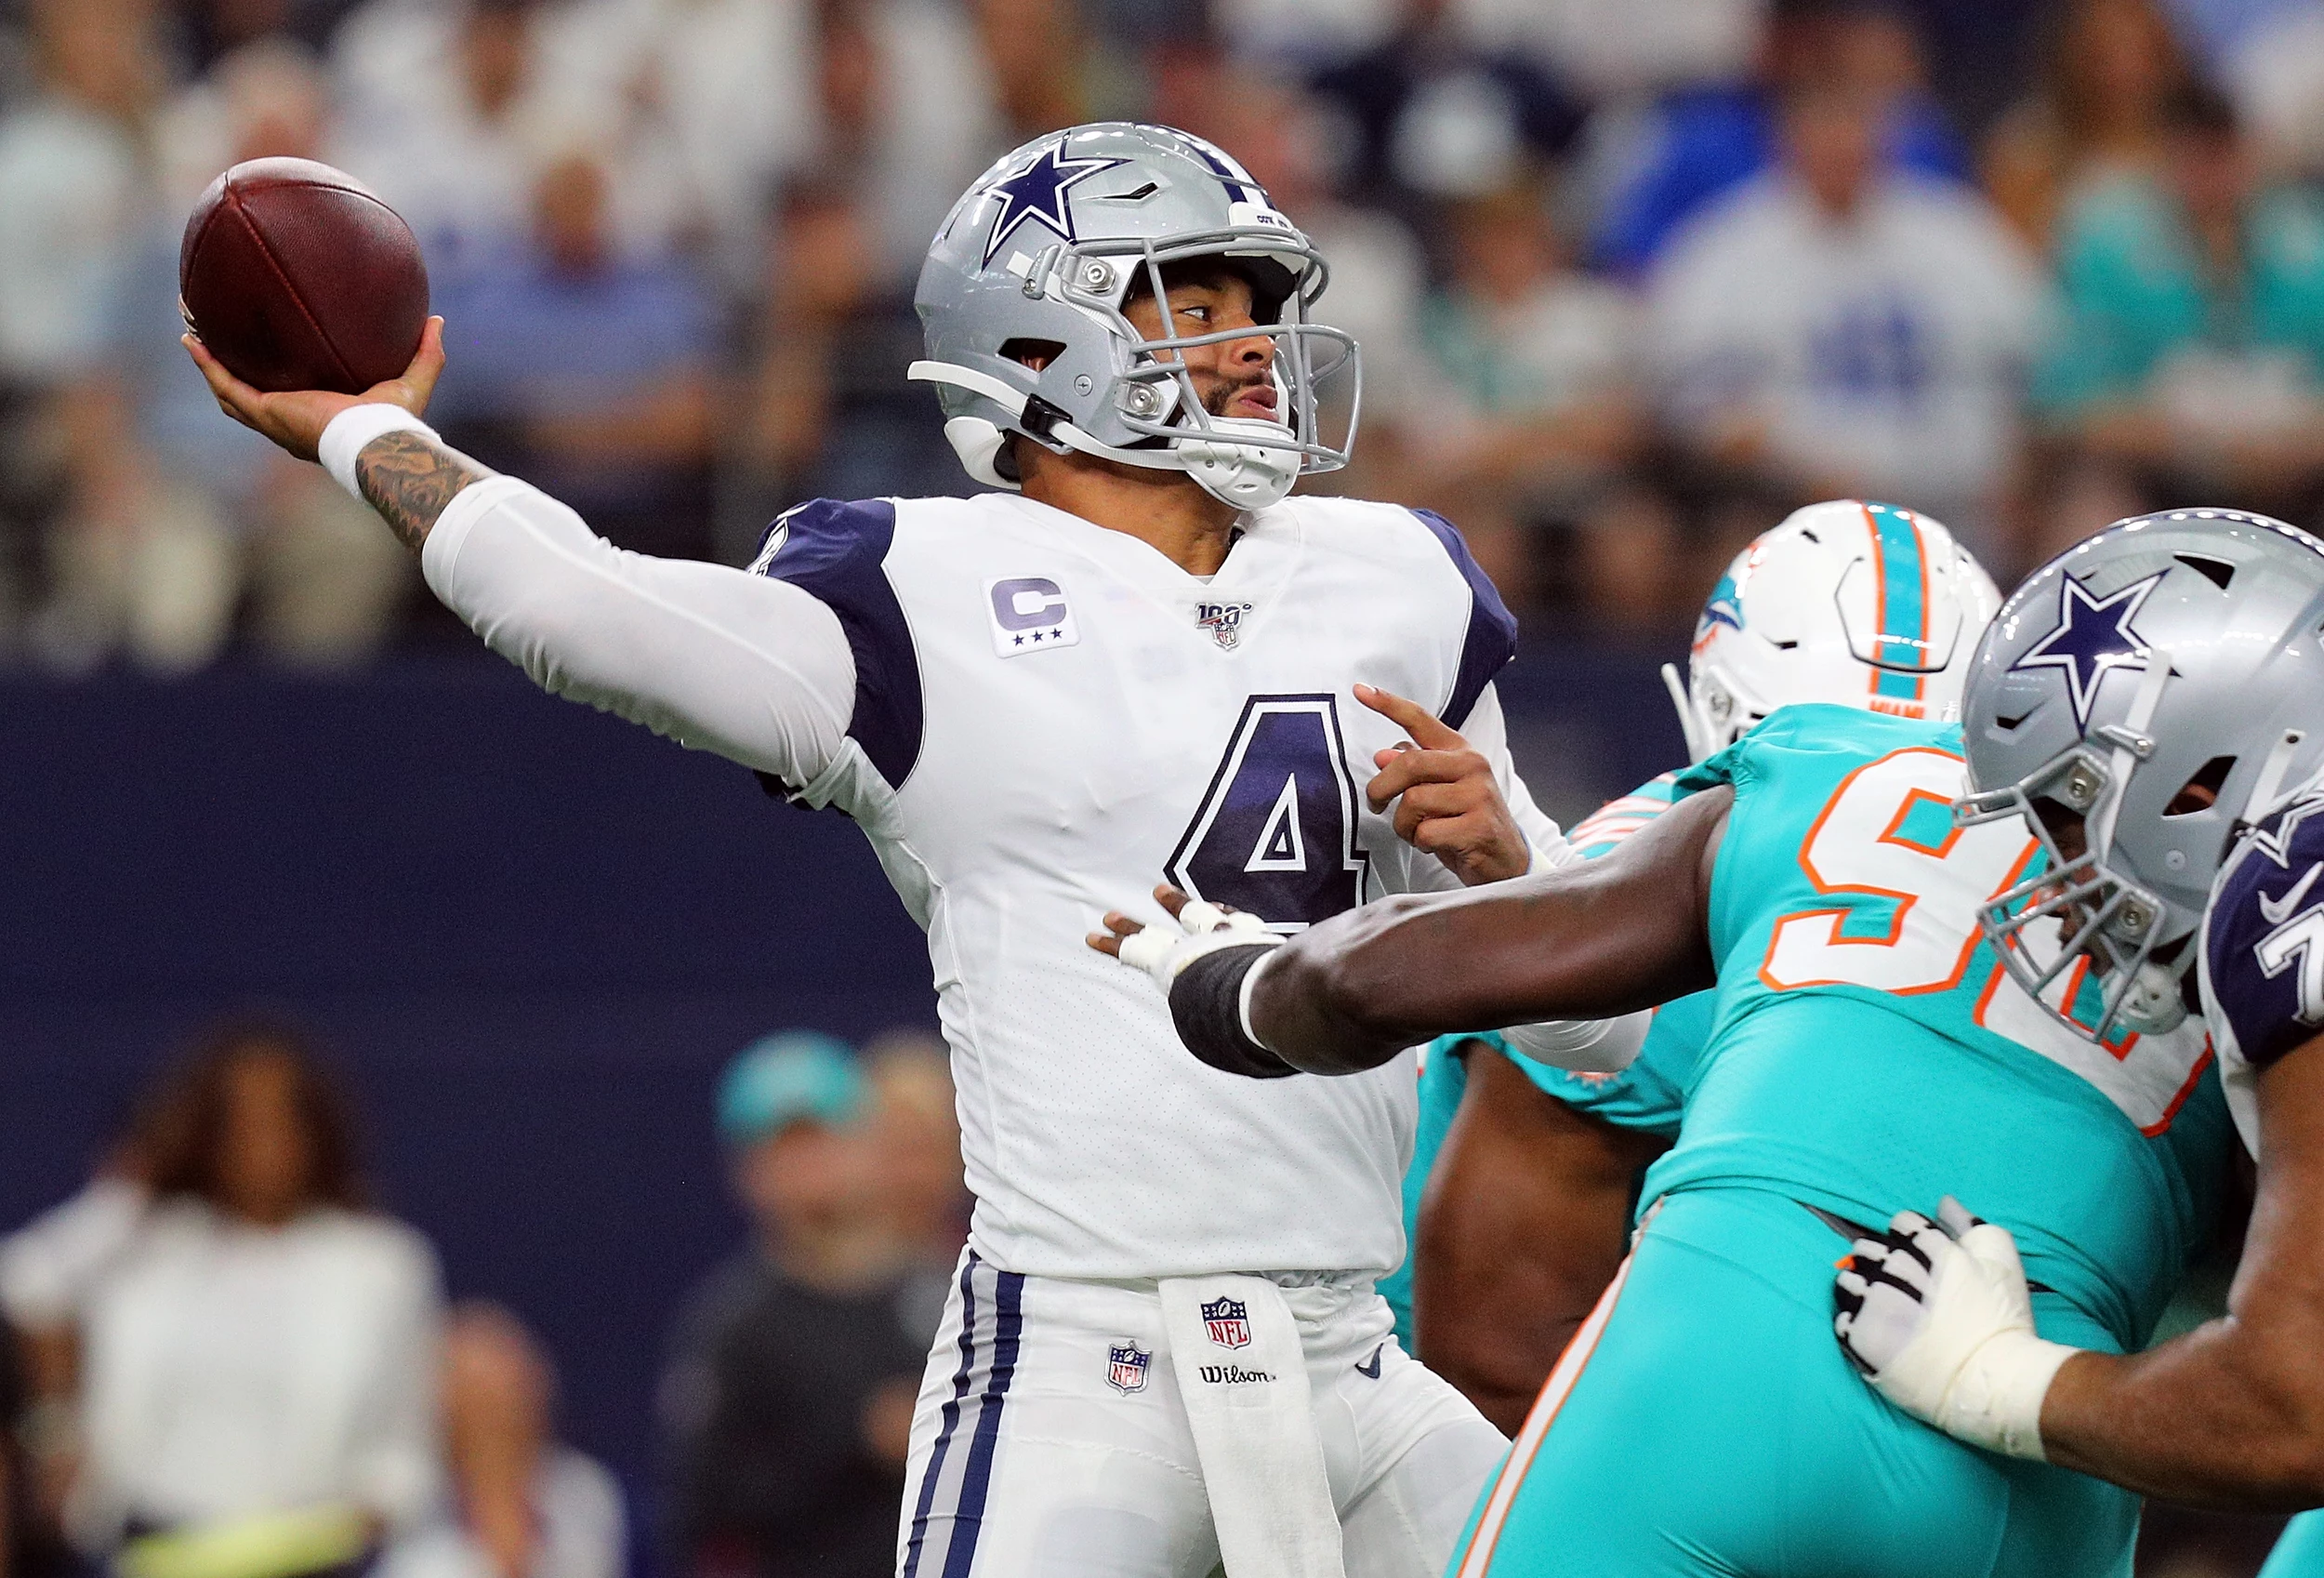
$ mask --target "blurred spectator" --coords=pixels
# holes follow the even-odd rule
[[[656,219],[694,247],[705,269],[724,292],[746,293],[755,285],[774,192],[819,156],[823,132],[816,107],[818,0],[573,0],[546,13],[539,38],[540,75],[566,140],[586,127],[600,156],[614,165],[620,187],[659,186],[667,195]],[[637,210],[617,226],[630,242],[668,239],[645,233],[646,206],[632,190],[618,196]]]
[[[197,74],[207,73],[221,58],[262,41],[292,42],[308,50],[320,51],[356,0],[175,0],[175,41]]]
[[[874,1094],[852,1051],[814,1032],[792,1032],[763,1040],[736,1057],[722,1081],[718,1112],[737,1192],[753,1223],[754,1243],[697,1290],[680,1323],[662,1397],[671,1473],[668,1523],[675,1572],[705,1578],[885,1578],[893,1569],[903,1468],[919,1375],[932,1331],[924,1273],[928,1239],[905,1233],[881,1163],[891,1152],[879,1135]]]
[[[2139,510],[2225,499],[2314,526],[2324,509],[2324,203],[2309,189],[2262,182],[2225,99],[2209,88],[2190,87],[2174,98],[2168,115],[2167,154],[2157,176],[2124,176],[2087,192],[2065,219],[2059,260],[2069,311],[2037,386],[2044,411],[2080,458],[2055,517],[2059,533],[2075,535]]]
[[[1985,152],[1985,179],[1993,201],[2032,246],[2048,249],[2058,216],[2078,190],[2117,175],[2151,170],[2160,153],[2165,103],[2190,80],[2186,62],[2154,0],[2073,0],[2053,30],[2037,90],[1996,125]]]
[[[1318,320],[1346,331],[1357,340],[1361,355],[1362,428],[1348,471],[1325,480],[1329,488],[1365,497],[1406,497],[1414,467],[1425,465],[1414,446],[1424,438],[1417,425],[1432,415],[1433,394],[1419,341],[1419,317],[1426,282],[1426,261],[1407,225],[1389,211],[1357,206],[1340,198],[1330,187],[1329,112],[1293,86],[1270,82],[1224,65],[1216,51],[1200,56],[1201,74],[1182,84],[1181,125],[1220,144],[1243,163],[1321,252],[1329,269],[1327,290],[1315,310]]]
[[[611,231],[608,170],[586,154],[572,154],[547,166],[531,195],[534,230],[529,245],[474,260],[434,293],[446,323],[447,365],[431,415],[452,440],[490,466],[523,476],[581,511],[596,530],[627,548],[667,555],[703,556],[709,550],[707,473],[715,353],[713,306],[696,272],[670,252],[621,252]]]
[[[525,246],[536,187],[552,159],[597,136],[612,140],[625,128],[622,119],[581,94],[564,95],[549,55],[550,31],[574,12],[535,0],[366,0],[339,31],[333,46],[339,118],[326,158],[368,182],[404,217],[420,241],[436,287]],[[667,239],[668,182],[637,179],[621,183],[626,202],[645,204],[649,211],[632,222],[655,244]]]
[[[1881,103],[1859,88],[1831,86],[1795,91],[1786,108],[1784,166],[1738,192],[1688,230],[1652,285],[1652,325],[1665,419],[1711,491],[1755,493],[1768,519],[1808,498],[1854,496],[1889,497],[1943,518],[1982,554],[1993,547],[1989,534],[2016,455],[2025,370],[2035,351],[2044,304],[2040,278],[2019,243],[1972,191],[1883,169],[1879,151]]]
[[[2214,73],[2231,93],[2259,152],[2271,165],[2313,178],[2324,174],[2324,0],[2278,0],[2275,4],[2252,6],[2250,22],[2226,43],[2215,60]]]
[[[1914,20],[1927,65],[1929,87],[1957,133],[1980,149],[1997,119],[2018,100],[2038,75],[2044,47],[2067,0],[2017,0],[1997,6],[1992,0],[1902,0]]]
[[[244,603],[258,647],[277,659],[315,667],[344,666],[377,649],[416,576],[407,556],[369,512],[317,471],[225,419],[180,346],[176,274],[184,214],[204,186],[231,163],[269,155],[317,156],[326,131],[326,84],[315,60],[298,46],[271,39],[244,47],[172,101],[159,120],[165,202],[128,243],[111,309],[105,358],[76,388],[80,405],[102,416],[104,487],[88,490],[52,545],[51,592],[35,630],[42,656],[66,670],[90,667],[119,647],[151,670],[181,670],[204,665],[223,650]]]
[[[1632,303],[1622,289],[1576,272],[1535,188],[1524,183],[1453,207],[1449,285],[1428,303],[1423,330],[1440,395],[1431,402],[1425,496],[1439,498],[1506,598],[1522,606],[1537,592],[1531,538],[1542,526],[1579,527],[1584,549],[1578,579],[1603,613],[1622,623],[1651,619],[1671,580],[1670,530],[1648,524],[1622,482],[1622,469],[1638,451],[1641,421],[1633,378],[1641,346]]]
[[[900,1238],[916,1247],[920,1265],[934,1269],[933,1296],[916,1328],[932,1335],[940,1322],[944,1297],[967,1235],[971,1200],[964,1183],[959,1128],[947,1050],[940,1037],[918,1031],[897,1031],[877,1038],[865,1048],[863,1061],[874,1099],[872,1136],[878,1151],[878,1173]]]
[[[1395,29],[1375,47],[1314,77],[1314,88],[1345,114],[1356,137],[1343,177],[1352,194],[1375,205],[1393,205],[1408,192],[1435,197],[1471,196],[1505,185],[1526,160],[1552,159],[1564,151],[1580,124],[1580,108],[1538,60],[1507,48],[1483,49],[1459,27],[1451,0],[1406,0]]]
[[[957,197],[992,161],[1034,132],[1054,128],[1040,116],[1075,114],[1080,97],[1071,79],[1077,49],[1069,20],[1047,0],[983,0],[973,8],[942,0],[822,0],[818,98],[824,142],[815,175],[854,210],[866,245],[852,264],[869,295],[908,298],[931,239]],[[997,54],[989,52],[997,33],[1023,30]],[[1026,80],[1046,68],[1060,79],[1052,88]],[[1035,117],[1012,126],[1014,113]]]
[[[92,1297],[137,1240],[152,1200],[151,1182],[155,1162],[180,1147],[187,1108],[176,1081],[165,1081],[139,1104],[126,1130],[112,1146],[90,1181],[81,1191],[0,1241],[0,1310],[14,1335],[25,1393],[25,1417],[14,1437],[27,1450],[30,1480],[19,1486],[18,1504],[47,1530],[61,1531],[68,1496],[80,1469],[79,1390],[81,1335]]]
[[[558,1441],[553,1431],[556,1376],[531,1333],[512,1314],[498,1306],[470,1302],[452,1310],[442,1342],[442,1402],[445,1443],[452,1494],[436,1518],[393,1544],[375,1571],[375,1578],[622,1578],[626,1560],[626,1519],[619,1487],[605,1466]]]
[[[923,340],[910,298],[929,240],[959,195],[1010,143],[1000,94],[1003,87],[978,41],[1011,25],[1038,29],[1044,13],[989,3],[977,11],[978,34],[957,7],[923,0],[826,0],[819,8],[818,113],[822,134],[820,163],[784,192],[770,249],[747,404],[734,432],[720,530],[720,557],[747,558],[766,520],[785,504],[818,493],[840,497],[957,494],[971,488],[944,441],[933,395],[905,377]],[[1009,55],[1010,110],[1028,113],[1043,99],[1021,74],[1040,63],[1022,42]],[[1070,35],[1058,40],[1069,76],[1076,46]],[[1056,99],[1057,113],[1078,99]]]
[[[2205,65],[2215,70],[2220,64],[2283,20],[2315,8],[2315,0],[2163,0],[2176,31],[2200,57]]]
[[[144,215],[147,120],[164,80],[152,0],[32,0],[26,10],[33,90],[0,117],[0,649],[6,648],[28,593],[45,531],[79,501],[101,497],[112,484],[106,413],[75,397],[76,386],[103,352],[107,307],[114,298],[126,242]]]
[[[50,1508],[44,1503],[33,1446],[43,1426],[42,1401],[33,1386],[30,1359],[22,1334],[9,1319],[0,1315],[0,1571],[11,1578],[78,1578],[77,1563]]]
[[[1488,49],[1511,51],[1538,59],[1592,100],[1601,101],[1740,76],[1748,70],[1769,8],[1768,0],[1453,0],[1465,33]]]
[[[1950,179],[1966,176],[1965,152],[1926,91],[1918,40],[1900,7],[1882,0],[1775,0],[1760,49],[1755,76],[1748,83],[1675,94],[1612,161],[1630,173],[1607,193],[1592,240],[1592,259],[1599,267],[1630,276],[1648,271],[1688,218],[1734,187],[1768,167],[1778,154],[1780,106],[1786,95],[1803,87],[1843,88],[1866,99],[1875,116],[1878,157],[1888,166]]]
[[[296,1037],[277,1028],[221,1029],[181,1075],[182,1117],[149,1166],[154,1206],[86,1303],[81,1386],[85,1458],[72,1505],[76,1537],[133,1565],[190,1562],[222,1578],[262,1570],[271,1578],[332,1570],[360,1560],[383,1532],[406,1524],[427,1506],[437,1487],[434,1388],[439,1300],[433,1253],[413,1231],[365,1208],[345,1100]]]

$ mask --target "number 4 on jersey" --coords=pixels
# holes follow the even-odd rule
[[[1355,784],[1346,763],[1334,696],[1327,695],[1255,696],[1248,701],[1200,806],[1164,869],[1169,881],[1195,897],[1255,913],[1277,930],[1296,930],[1353,908],[1362,900],[1369,859],[1356,845]]]

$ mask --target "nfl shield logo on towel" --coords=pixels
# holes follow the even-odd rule
[[[1121,1394],[1128,1395],[1142,1391],[1146,1384],[1151,1353],[1126,1340],[1109,1346],[1108,1384]]]
[[[1230,1348],[1248,1346],[1251,1340],[1247,1306],[1243,1302],[1223,1296],[1201,1305],[1201,1312],[1210,1338],[1215,1344]]]

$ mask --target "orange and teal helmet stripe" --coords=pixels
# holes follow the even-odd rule
[[[1888,504],[1868,502],[1862,507],[1871,539],[1878,623],[1871,656],[1877,666],[1871,670],[1870,692],[1877,701],[1918,703],[1923,696],[1924,676],[1917,671],[1928,662],[1928,566],[1918,519],[1912,512]]]

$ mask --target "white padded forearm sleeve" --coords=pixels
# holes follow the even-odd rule
[[[573,510],[517,478],[495,477],[469,485],[453,499],[423,545],[422,570],[433,592],[497,652],[548,690],[636,722],[693,749],[706,749],[802,787],[828,767],[843,743],[853,706],[855,670],[848,640],[833,610],[794,585],[723,565],[633,554],[597,537]]]
[[[1650,1009],[1607,1020],[1552,1022],[1508,1028],[1501,1034],[1511,1047],[1534,1061],[1575,1072],[1613,1073],[1626,1069],[1636,1059],[1654,1014]]]

